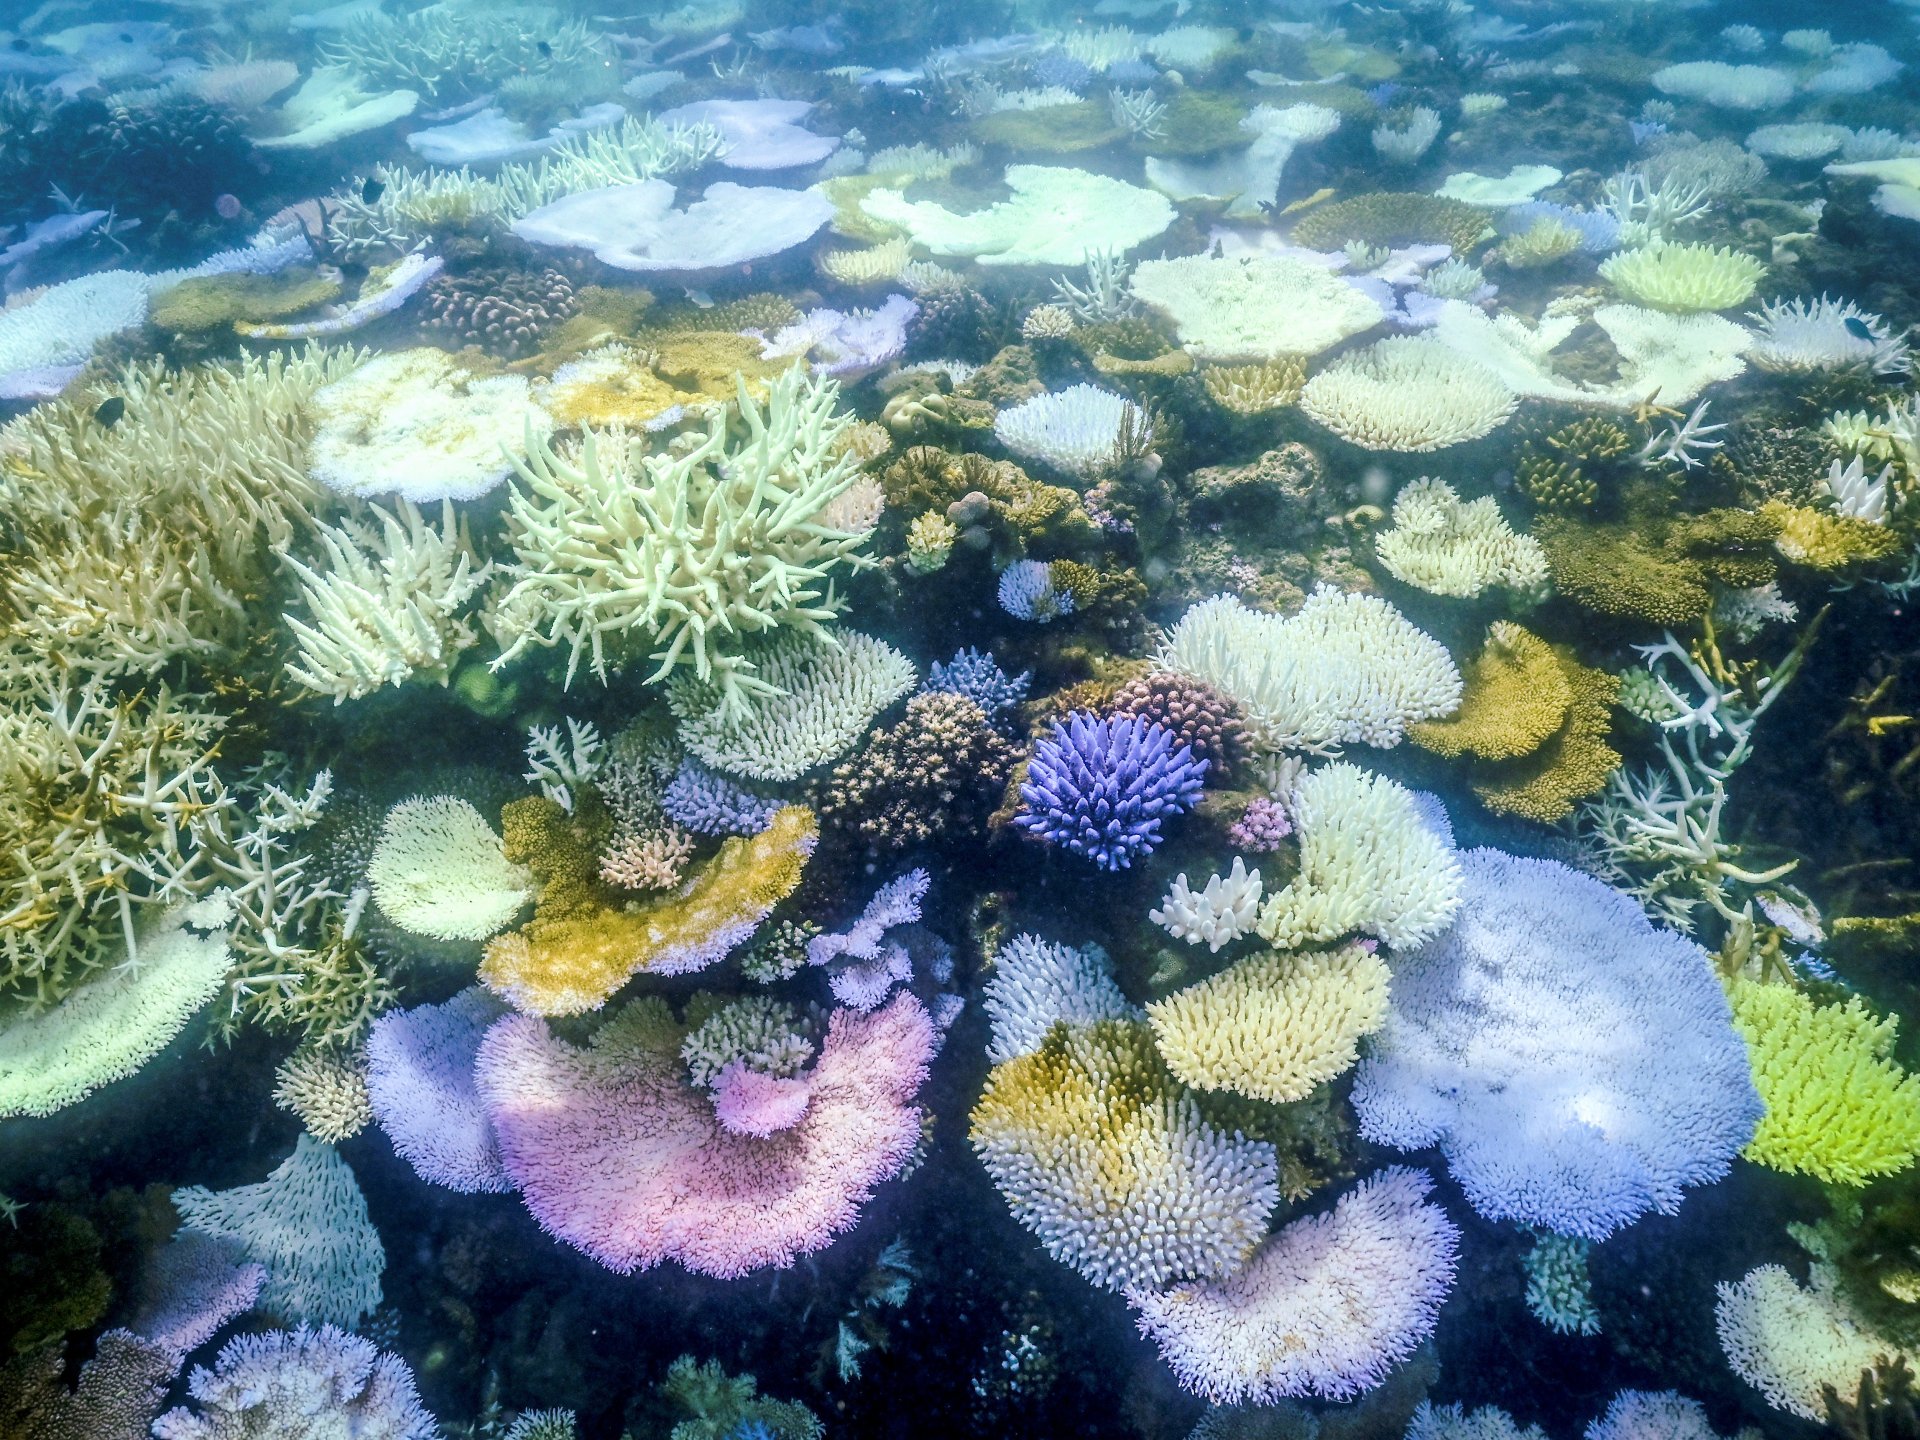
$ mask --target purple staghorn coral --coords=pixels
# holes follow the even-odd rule
[[[1122,869],[1158,846],[1161,818],[1187,811],[1197,802],[1208,765],[1161,726],[1137,717],[1101,717],[1077,711],[1037,745],[1021,793],[1025,807],[1014,823],[1046,842],[1075,850],[1106,870]]]

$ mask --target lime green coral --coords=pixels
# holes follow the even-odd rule
[[[1896,1015],[1877,1020],[1857,995],[1842,1004],[1821,1006],[1790,986],[1737,979],[1728,987],[1736,1024],[1748,1044],[1753,1077],[1767,1110],[1744,1154],[1751,1160],[1783,1171],[1809,1174],[1829,1183],[1856,1185],[1909,1168],[1920,1149],[1920,1077],[1906,1073],[1890,1057],[1899,1023]]]

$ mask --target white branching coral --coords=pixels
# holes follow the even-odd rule
[[[1212,361],[1264,361],[1286,354],[1312,356],[1380,323],[1385,316],[1378,302],[1324,267],[1294,258],[1251,255],[1220,257],[1205,254],[1141,262],[1128,281],[1131,294],[1173,321],[1182,344],[1197,358]]]
[[[1406,486],[1396,499],[1393,512],[1394,527],[1376,537],[1376,552],[1382,564],[1400,581],[1442,596],[1472,597],[1497,584],[1525,592],[1540,589],[1549,578],[1545,553],[1534,539],[1511,530],[1491,495],[1465,503],[1447,482],[1423,476]]]
[[[512,585],[487,620],[504,647],[499,666],[532,646],[566,646],[568,684],[584,658],[600,678],[641,653],[658,663],[650,678],[658,682],[682,667],[715,686],[722,706],[737,713],[776,690],[754,674],[741,649],[745,638],[783,630],[820,634],[842,607],[829,582],[831,571],[871,564],[859,551],[867,536],[825,527],[819,514],[855,483],[859,465],[836,444],[849,419],[835,410],[839,387],[796,366],[774,383],[763,408],[740,386],[737,407],[746,438],[730,444],[727,414],[716,414],[690,447],[650,454],[637,436],[621,441],[589,434],[571,461],[537,439],[512,488],[509,512]]]
[[[300,579],[306,618],[291,612],[285,617],[299,645],[300,656],[286,665],[291,679],[340,703],[419,676],[446,683],[453,661],[478,638],[459,612],[492,573],[491,563],[477,565],[464,520],[457,520],[451,502],[443,500],[439,528],[427,523],[412,504],[402,499],[393,514],[372,505],[380,529],[352,520],[322,529],[318,543],[324,561],[318,568],[288,554],[286,564]]]
[[[1416,945],[1443,931],[1460,906],[1463,880],[1452,845],[1430,827],[1414,794],[1392,780],[1340,761],[1301,776],[1288,802],[1300,837],[1300,873],[1266,902],[1258,921],[1259,933],[1281,948],[1331,941],[1353,932],[1365,932],[1399,949]]]
[[[1430,337],[1394,337],[1340,358],[1305,384],[1300,407],[1315,421],[1347,441],[1367,449],[1412,452],[1433,451],[1480,438],[1506,422],[1516,408],[1517,396],[1494,372]]]
[[[1876,374],[1906,373],[1911,360],[1904,336],[1892,330],[1881,316],[1865,311],[1849,300],[1834,300],[1824,295],[1816,300],[1766,301],[1747,317],[1754,322],[1754,338],[1748,355],[1760,368],[1789,374],[1865,366]]]
[[[389,811],[368,866],[368,879],[381,910],[400,928],[439,940],[484,940],[503,930],[532,896],[532,881],[525,869],[507,860],[500,839],[472,804],[450,795],[407,799]]]
[[[1323,585],[1290,618],[1256,613],[1232,596],[1218,596],[1189,608],[1156,655],[1157,666],[1204,681],[1240,704],[1253,737],[1267,750],[1298,749],[1326,754],[1349,742],[1396,746],[1410,722],[1452,714],[1463,692],[1460,675],[1446,650],[1379,597],[1343,594]]]
[[[1235,856],[1229,875],[1212,875],[1201,892],[1190,890],[1185,873],[1178,874],[1160,908],[1150,911],[1147,918],[1168,931],[1175,938],[1191,944],[1206,943],[1212,953],[1251,930],[1263,890],[1260,871],[1247,872],[1243,858]]]
[[[1053,1024],[1063,1021],[1080,1026],[1107,1019],[1124,1020],[1138,1015],[1114,981],[1108,956],[1097,946],[1072,947],[1022,932],[997,951],[985,988],[984,1006],[992,1026],[987,1055],[995,1065],[1037,1051]]]
[[[51,1114],[111,1082],[136,1072],[159,1052],[218,991],[230,962],[225,927],[233,913],[226,896],[218,893],[206,900],[172,907],[130,928],[126,942],[105,957],[114,966],[42,1014],[16,1015],[0,1031],[0,1116]]]
[[[1825,490],[1834,503],[1835,512],[1844,517],[1874,524],[1886,524],[1889,486],[1893,471],[1892,465],[1886,465],[1874,478],[1867,475],[1861,457],[1856,455],[1844,466],[1837,460],[1831,462],[1829,473],[1822,483]]]
[[[670,681],[667,697],[685,747],[711,766],[758,780],[785,782],[839,755],[859,737],[878,714],[912,688],[917,676],[911,660],[890,645],[859,632],[841,631],[836,635],[788,634],[742,652],[754,678],[776,693],[753,701],[744,713],[726,709],[718,686],[683,673]]]
[[[337,1144],[360,1132],[372,1119],[364,1059],[358,1048],[310,1045],[299,1048],[276,1069],[275,1105],[296,1115],[309,1135],[327,1144]]]

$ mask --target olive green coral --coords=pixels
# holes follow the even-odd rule
[[[1315,250],[1339,250],[1352,240],[1389,247],[1411,243],[1447,243],[1459,257],[1466,257],[1493,233],[1485,210],[1457,200],[1426,194],[1377,191],[1309,210],[1294,226],[1294,242]]]

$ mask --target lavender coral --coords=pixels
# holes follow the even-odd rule
[[[1106,870],[1124,869],[1159,845],[1161,819],[1187,811],[1197,802],[1208,765],[1162,726],[1136,717],[1104,718],[1076,711],[1036,747],[1021,794],[1025,807],[1014,823],[1047,843],[1068,847]]]
[[[398,1152],[422,1178],[460,1192],[496,1192],[511,1189],[473,1082],[474,1060],[486,1029],[505,1012],[505,1005],[476,985],[443,1003],[390,1012],[376,1021],[367,1039],[367,1086],[372,1111]]]
[[[196,1367],[189,1380],[190,1395],[202,1408],[199,1414],[180,1406],[158,1417],[152,1428],[156,1440],[246,1440],[270,1435],[275,1440],[325,1440],[344,1434],[360,1440],[435,1440],[440,1430],[420,1401],[411,1371],[399,1356],[381,1351],[373,1342],[328,1326],[237,1337],[222,1349],[212,1369]]]
[[[1026,699],[1032,676],[1031,670],[1010,677],[995,661],[993,654],[968,647],[956,652],[950,662],[932,664],[923,690],[931,692],[948,692],[963,696],[977,704],[990,720],[996,720]]]
[[[670,819],[692,833],[712,835],[755,835],[766,829],[780,803],[753,793],[737,782],[714,771],[687,756],[661,794],[660,807]]]

